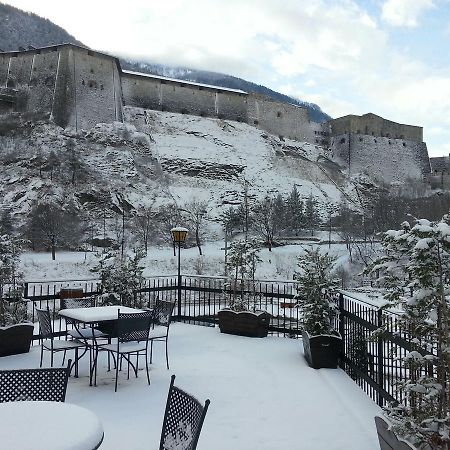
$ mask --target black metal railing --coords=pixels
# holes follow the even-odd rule
[[[423,354],[429,353],[423,349],[433,349],[433,342],[423,342],[413,345],[407,330],[402,329],[398,314],[381,309],[346,292],[341,292],[335,299],[339,313],[335,319],[335,326],[341,334],[343,343],[340,366],[369,396],[381,406],[392,401],[402,402],[395,389],[395,382],[407,379],[408,371],[398,359],[411,350],[418,350]],[[178,288],[177,275],[148,278],[136,293],[130,306],[151,307],[157,299],[175,302],[174,319],[185,323],[204,324],[213,324],[217,322],[217,312],[227,306],[230,297],[235,291],[225,278],[182,275],[181,291]],[[281,336],[296,337],[302,332],[301,316],[295,300],[296,290],[295,281],[262,281],[258,280],[240,291],[248,306],[269,312],[272,316],[269,329],[270,334]],[[84,296],[95,295],[100,292],[100,281],[93,280],[35,281],[25,283],[24,297],[30,302],[29,312],[34,322],[34,306],[49,306],[55,313],[59,308],[59,293],[61,289],[82,287]],[[373,332],[379,329],[384,329],[374,337]]]
[[[340,293],[336,300],[339,310],[337,325],[343,340],[343,346],[340,361],[340,367],[375,401],[381,406],[391,402],[405,402],[396,389],[396,383],[409,379],[409,369],[400,361],[406,354],[413,350],[419,351],[422,355],[435,354],[435,346],[431,340],[412,343],[411,334],[404,326],[398,313],[392,311],[381,309],[374,305],[360,300],[347,293]],[[422,370],[429,374],[434,368],[430,365]]]

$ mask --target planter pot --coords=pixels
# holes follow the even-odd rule
[[[0,357],[29,352],[30,347],[33,336],[34,326],[33,324],[18,324],[5,327],[0,327]]]
[[[333,335],[322,335],[312,336],[307,332],[303,330],[302,337],[305,358],[310,366],[315,369],[324,368],[337,368],[342,345],[342,339],[339,334]]]
[[[220,310],[218,313],[219,327],[221,332],[224,333],[252,337],[267,337],[271,315],[265,311],[253,312],[246,311],[238,312],[230,310]]]
[[[381,450],[419,450],[406,441],[398,438],[389,428],[388,422],[382,417],[376,416],[375,421],[380,447]]]

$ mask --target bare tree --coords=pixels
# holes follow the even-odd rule
[[[208,219],[208,202],[199,200],[194,198],[194,199],[185,205],[182,209],[183,213],[185,214],[188,227],[194,232],[195,239],[200,255],[202,255],[201,240],[204,229],[205,224]]]
[[[268,196],[266,196],[261,202],[257,203],[253,209],[253,226],[257,232],[258,232],[268,245],[269,251],[272,251],[274,240],[274,236],[276,229],[278,219],[276,214],[277,208],[276,209],[275,199]]]
[[[71,246],[79,242],[82,232],[78,217],[75,213],[67,211],[53,204],[38,204],[31,211],[27,228],[27,237],[31,238],[34,242],[41,242],[46,245],[51,249],[52,256],[52,260],[56,260],[56,250],[57,246]]]
[[[149,241],[152,232],[155,228],[155,224],[157,213],[150,207],[146,206],[138,209],[133,221],[134,228],[143,244],[145,250],[145,254],[147,254]]]

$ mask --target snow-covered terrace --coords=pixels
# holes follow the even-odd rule
[[[342,370],[325,369],[315,370],[308,367],[303,357],[300,340],[271,336],[261,339],[220,334],[218,328],[172,323],[169,339],[170,370],[166,370],[163,343],[156,343],[153,364],[151,368],[151,387],[148,386],[144,370],[137,379],[126,380],[126,369],[120,377],[118,392],[114,393],[114,371],[106,372],[106,361],[100,361],[97,387],[89,387],[88,358],[83,358],[80,363],[80,378],[70,378],[66,401],[85,407],[96,413],[104,426],[105,438],[101,448],[107,450],[146,450],[158,448],[166,398],[171,374],[177,374],[176,384],[203,401],[209,397],[211,402],[198,445],[198,450],[325,450],[371,450],[379,448],[373,418],[380,411],[377,406]],[[39,346],[35,345],[28,354],[0,358],[0,369],[39,367]],[[59,353],[55,361],[61,362]]]

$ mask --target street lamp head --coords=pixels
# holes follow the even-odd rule
[[[185,242],[188,231],[188,229],[181,227],[176,227],[171,229],[172,238],[174,243],[179,244]]]

